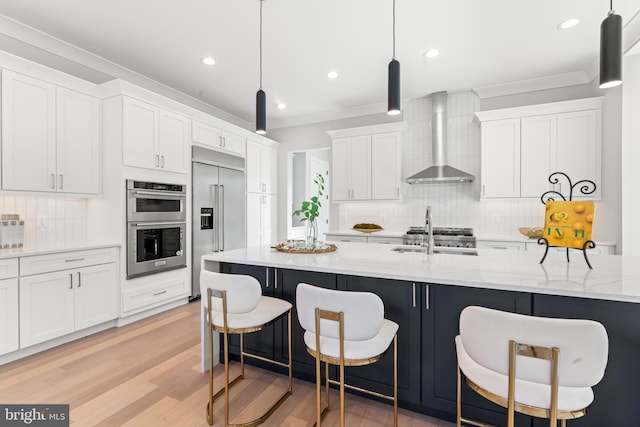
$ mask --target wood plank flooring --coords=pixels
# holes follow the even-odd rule
[[[71,424],[75,426],[128,426],[137,427],[184,426],[189,427],[208,426],[205,414],[208,391],[208,374],[199,372],[200,342],[199,303],[195,302],[121,328],[114,328],[55,348],[0,367],[0,402],[7,404],[46,404],[61,403],[70,404]],[[231,401],[232,422],[242,422],[252,418],[277,397],[286,386],[287,378],[247,366],[246,379],[232,388]],[[262,426],[274,426],[306,427],[313,425],[315,418],[315,384],[294,379],[294,392]],[[351,395],[347,395],[346,424],[350,427],[392,426],[392,406]],[[410,427],[445,427],[453,424],[400,409],[398,425]],[[324,419],[323,426],[339,426],[339,402],[337,392],[332,391],[332,409]],[[223,398],[215,403],[214,426],[224,426]],[[222,383],[223,366],[218,366],[214,371],[217,376],[214,382],[218,388]]]

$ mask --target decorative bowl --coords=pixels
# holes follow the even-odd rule
[[[370,233],[379,231],[383,230],[383,228],[377,224],[369,223],[358,223],[353,226],[352,229],[363,233]]]
[[[543,237],[543,230],[545,230],[541,227],[522,227],[518,229],[520,233],[527,237],[532,238],[539,238]]]

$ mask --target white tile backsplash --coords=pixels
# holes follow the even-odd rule
[[[19,214],[21,220],[25,220],[24,235],[24,245],[45,245],[60,242],[73,242],[87,240],[87,200],[55,197],[11,195],[9,196],[0,196],[0,214]]]
[[[432,205],[434,226],[472,227],[476,235],[481,237],[520,236],[517,228],[525,226],[542,226],[544,221],[544,207],[539,200],[479,200],[480,188],[480,128],[473,121],[473,114],[480,109],[480,100],[474,92],[449,93],[447,105],[448,131],[447,164],[477,176],[472,184],[402,184],[402,202],[352,202],[335,204],[339,212],[339,229],[347,229],[359,222],[374,222],[389,230],[405,231],[410,225],[424,225],[425,206]],[[403,113],[408,129],[403,135],[403,150],[402,173],[403,178],[414,174],[432,165],[431,135],[430,120],[431,114],[430,97],[411,100]]]

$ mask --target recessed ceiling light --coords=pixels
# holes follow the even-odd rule
[[[286,107],[287,106],[283,103],[277,103],[276,106],[278,109],[285,109]]]
[[[210,66],[215,65],[215,60],[213,57],[207,56],[208,57],[203,57],[201,60],[204,64]]]
[[[433,58],[439,55],[439,51],[436,49],[430,49],[424,53],[424,56],[428,58]]]
[[[327,77],[330,79],[334,79],[338,77],[338,73],[335,71],[331,71],[327,73]]]
[[[580,20],[576,18],[573,18],[566,20],[559,24],[558,28],[563,30],[571,28],[577,26],[580,21]]]

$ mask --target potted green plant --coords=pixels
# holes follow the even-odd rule
[[[303,201],[300,208],[293,212],[293,216],[302,216],[299,222],[306,222],[306,227],[307,247],[314,249],[317,247],[318,235],[316,220],[320,213],[319,210],[321,206],[320,198],[324,193],[324,178],[321,173],[317,173],[314,180],[317,187],[317,195],[312,197],[308,200]]]

